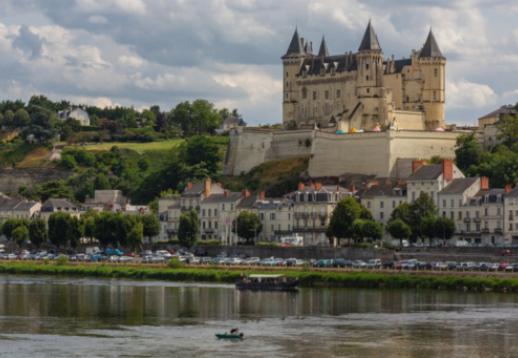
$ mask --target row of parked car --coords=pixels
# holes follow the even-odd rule
[[[145,250],[140,253],[124,252],[117,249],[107,249],[103,251],[95,250],[88,253],[66,254],[44,251],[31,252],[24,250],[17,253],[10,253],[0,252],[0,260],[54,260],[61,256],[71,261],[90,262],[97,262],[104,261],[120,263],[153,263],[157,264],[169,262],[172,258],[176,258],[181,262],[194,265],[214,265],[284,267],[309,266],[317,268],[339,268],[372,269],[421,270],[450,271],[495,271],[518,272],[518,263],[504,262],[482,262],[468,261],[464,262],[444,261],[427,262],[416,259],[409,259],[396,261],[376,259],[364,260],[351,260],[343,258],[325,259],[315,259],[305,260],[294,258],[281,258],[271,257],[267,258],[251,257],[235,257],[219,256],[215,257],[197,256],[190,252],[182,250],[176,251],[159,250],[155,251]]]

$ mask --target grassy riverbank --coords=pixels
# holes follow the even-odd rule
[[[171,281],[210,282],[221,283],[233,283],[240,277],[241,273],[283,273],[288,276],[298,278],[302,287],[343,287],[366,288],[454,290],[473,291],[518,292],[518,277],[477,276],[460,273],[442,274],[436,274],[413,272],[354,272],[348,271],[340,272],[296,270],[275,270],[269,271],[239,270],[207,267],[177,268],[115,265],[105,264],[69,264],[21,262],[2,262],[0,266],[0,273],[9,274],[34,274],[118,278],[166,280]]]

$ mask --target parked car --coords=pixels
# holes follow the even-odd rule
[[[378,269],[376,268],[381,268],[381,259],[370,259],[365,263],[365,267],[368,268],[373,268]]]
[[[355,260],[353,261],[352,262],[352,267],[355,268],[364,268],[366,267],[366,263],[364,261],[360,260]]]
[[[344,268],[347,267],[352,267],[353,263],[351,260],[349,260],[342,258],[337,258],[333,260],[333,266],[336,267]]]

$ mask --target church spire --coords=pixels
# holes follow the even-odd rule
[[[424,45],[420,52],[419,57],[422,58],[430,57],[435,58],[444,58],[444,57],[441,52],[434,36],[431,27],[428,36]]]
[[[285,56],[296,55],[303,55],[304,53],[304,47],[298,33],[298,29],[296,28],[288,48],[286,53]]]
[[[380,51],[381,49],[380,45],[379,44],[378,39],[373,27],[372,26],[371,21],[370,19],[368,25],[366,29],[358,51],[371,50],[376,50]]]
[[[318,53],[318,56],[325,57],[329,56],[329,51],[327,46],[326,41],[324,36],[322,36],[322,38],[320,46]]]

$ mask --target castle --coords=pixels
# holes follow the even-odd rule
[[[414,159],[429,159],[435,156],[453,159],[456,140],[460,132],[445,128],[445,71],[446,59],[442,54],[431,30],[421,50],[413,52],[410,59],[385,59],[372,24],[369,22],[357,53],[330,56],[324,37],[316,55],[312,53],[312,44],[301,38],[296,29],[286,53],[283,57],[283,119],[284,129],[238,128],[231,131],[223,170],[226,175],[240,175],[265,162],[298,157],[309,157],[308,174],[312,177],[335,177],[348,173],[374,175],[381,177],[405,178],[411,175],[411,164]]]
[[[413,51],[409,59],[385,59],[376,34],[370,21],[356,53],[349,52],[339,55],[330,55],[324,36],[317,54],[312,54],[312,44],[300,37],[296,28],[286,53],[282,58],[283,68],[283,122],[286,128],[327,128],[345,132],[360,130],[375,130],[392,127],[415,130],[431,130],[444,127],[445,77],[446,58],[442,54],[431,30],[421,51]]]

